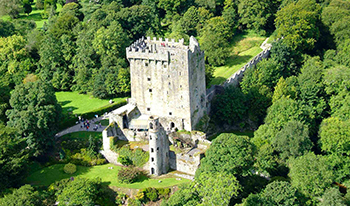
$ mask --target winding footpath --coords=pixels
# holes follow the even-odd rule
[[[89,120],[90,125],[89,130],[85,130],[87,129],[83,127],[81,128],[82,123],[79,123],[73,126],[59,132],[54,136],[57,138],[67,134],[82,131],[97,132],[101,132],[107,127],[102,125],[100,128],[98,124],[95,124],[95,122],[98,122],[104,119],[107,119],[108,117],[109,116],[105,115],[103,116]],[[98,129],[96,131],[92,129],[96,126],[98,126]],[[78,122],[78,119],[77,120]]]

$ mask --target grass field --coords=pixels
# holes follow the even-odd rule
[[[251,59],[262,51],[260,47],[261,43],[267,38],[259,36],[252,34],[239,34],[233,39],[230,47],[231,51],[229,58],[227,60],[225,65],[219,67],[215,67],[214,76],[213,80],[209,83],[209,87],[213,85],[218,85],[222,83],[229,77],[232,75],[247,63]]]
[[[85,94],[80,94],[77,92],[56,92],[56,97],[58,101],[61,105],[63,109],[63,113],[72,112],[74,113],[72,114],[83,114],[91,111],[105,106],[110,105],[109,100],[105,100],[96,98],[91,95]],[[117,103],[125,100],[127,98],[123,97],[125,98],[114,98],[113,101]]]
[[[139,189],[143,188],[152,187],[160,188],[161,187],[167,187],[184,183],[191,181],[186,179],[181,178],[181,180],[176,180],[176,178],[161,178],[153,179],[145,177],[142,178],[137,182],[130,184],[122,184],[118,182],[117,174],[121,167],[110,164],[101,165],[92,167],[77,166],[77,172],[72,175],[64,173],[63,168],[65,164],[57,164],[42,169],[35,172],[31,174],[27,177],[26,182],[33,185],[43,186],[47,186],[53,183],[62,179],[73,177],[95,178],[97,177],[101,178],[103,183],[112,186],[127,188]],[[113,169],[108,169],[108,167],[113,167]],[[161,182],[158,181],[161,180]]]
[[[24,13],[21,13],[19,18],[18,19],[32,20],[35,21],[36,24],[38,29],[42,28],[44,24],[45,21],[47,21],[47,19],[43,19],[41,16],[41,13],[45,10],[40,10],[36,9],[35,4],[36,0],[34,0],[34,2],[32,5],[32,12],[28,15]],[[10,16],[6,15],[7,16],[3,16],[0,18],[6,21],[11,20]],[[62,6],[58,4],[57,3],[57,7],[56,12],[59,12],[62,8]]]

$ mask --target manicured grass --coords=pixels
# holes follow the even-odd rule
[[[43,19],[41,16],[41,13],[45,10],[37,10],[35,6],[35,2],[37,1],[34,1],[33,5],[32,3],[32,12],[28,15],[24,13],[21,13],[18,19],[32,20],[35,21],[36,24],[38,29],[42,28],[44,24],[45,21],[49,21],[47,19]],[[6,15],[4,16],[3,16],[0,18],[6,21],[11,20],[10,16]],[[56,12],[59,12],[62,8],[63,7],[59,4],[57,4],[57,7]]]
[[[103,119],[100,121],[96,122],[96,124],[102,123],[100,124],[103,126],[108,126],[109,124],[109,120],[107,119]]]
[[[77,132],[71,133],[61,136],[63,137],[60,137],[61,140],[76,139],[84,139],[88,140],[90,135],[95,139],[102,139],[102,133],[100,132],[92,132],[84,131],[81,131]]]
[[[209,83],[209,87],[213,85],[218,85],[222,83],[247,63],[254,57],[262,51],[260,47],[261,43],[267,38],[251,34],[240,34],[235,37],[232,41],[231,46],[231,52],[230,56],[227,60],[225,65],[219,67],[215,67],[214,76],[213,80]]]
[[[87,113],[99,108],[110,105],[109,100],[105,100],[96,98],[91,95],[85,94],[80,94],[77,92],[56,92],[56,97],[58,101],[61,105],[63,109],[63,113],[72,112],[74,113],[72,114],[82,114]],[[120,102],[125,101],[126,97],[122,98],[115,98],[112,100],[116,103]]]
[[[127,188],[139,189],[143,188],[152,187],[160,188],[161,187],[167,187],[184,183],[191,181],[186,179],[181,178],[181,180],[176,180],[176,178],[161,178],[153,179],[145,177],[141,178],[138,182],[130,184],[123,184],[118,182],[117,174],[121,167],[116,165],[108,164],[90,167],[77,166],[77,172],[72,175],[64,173],[63,168],[65,164],[57,164],[42,169],[35,172],[31,174],[27,177],[26,182],[33,185],[42,185],[47,186],[53,183],[62,179],[73,177],[95,178],[97,177],[101,178],[103,183],[112,186]],[[113,169],[108,169],[108,167],[113,167]],[[161,182],[157,181],[161,180]]]

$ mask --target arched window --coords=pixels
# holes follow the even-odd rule
[[[149,125],[150,129],[153,129],[153,123],[150,123]]]
[[[175,123],[173,122],[171,122],[170,125],[170,129],[173,129],[175,127]]]

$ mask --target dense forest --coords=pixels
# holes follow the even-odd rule
[[[229,48],[235,36],[249,32],[274,39],[269,59],[263,60],[246,72],[239,86],[227,88],[213,100],[207,131],[221,133],[227,128],[237,128],[254,131],[254,137],[240,136],[230,133],[223,133],[215,137],[191,183],[180,185],[178,190],[168,198],[160,195],[164,206],[203,205],[350,205],[350,195],[346,193],[350,184],[350,59],[350,0],[142,0],[35,0],[0,0],[0,16],[9,16],[10,20],[0,19],[0,198],[0,205],[51,205],[58,200],[61,205],[107,205],[104,199],[115,198],[114,205],[123,204],[99,180],[81,179],[71,182],[63,180],[46,187],[24,186],[24,181],[34,164],[46,164],[50,156],[54,156],[56,144],[54,136],[59,130],[58,122],[63,119],[62,109],[54,93],[60,91],[75,91],[102,99],[128,96],[130,92],[130,81],[128,63],[125,57],[125,48],[143,36],[160,37],[189,40],[190,36],[195,36],[205,52],[206,74],[207,84],[213,77],[214,67],[225,64],[230,53]],[[35,22],[19,18],[22,13],[32,13],[32,5],[44,11],[40,15],[47,20],[40,29]],[[140,205],[148,199],[144,196],[128,201],[128,205]],[[97,157],[98,150],[90,138],[88,144],[93,157]],[[141,194],[157,194],[153,189]]]

